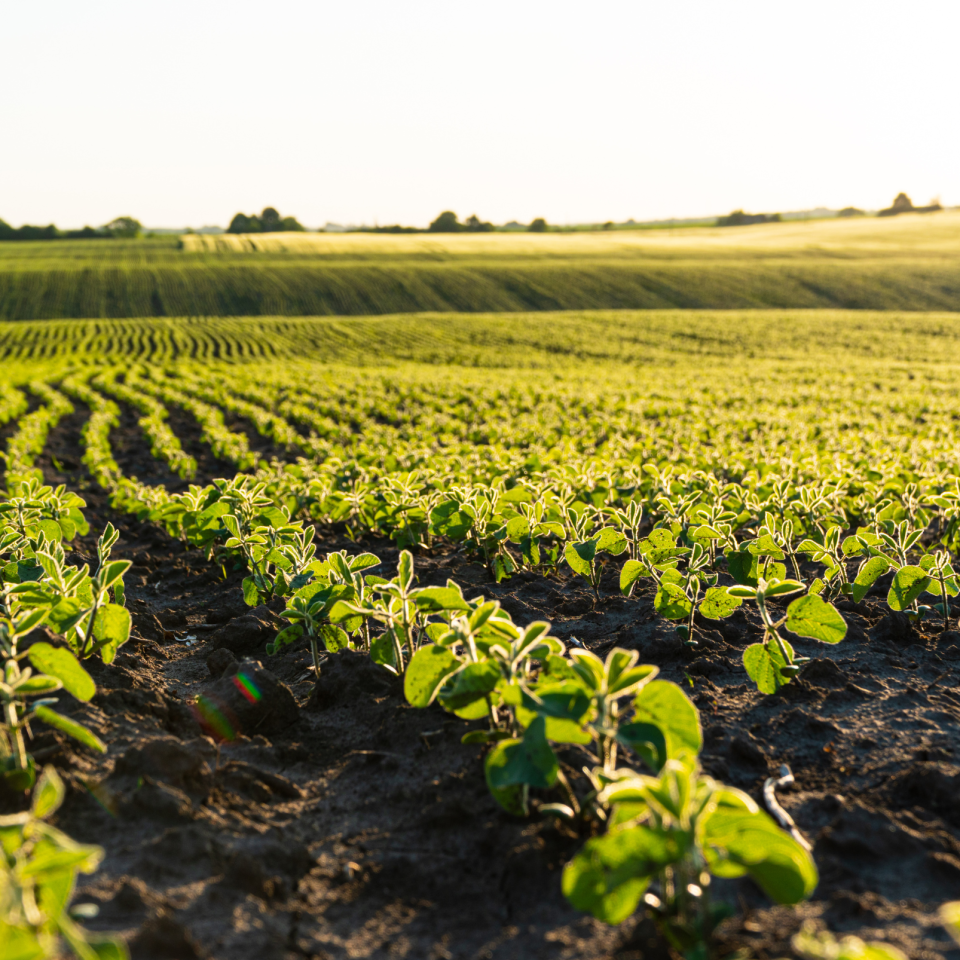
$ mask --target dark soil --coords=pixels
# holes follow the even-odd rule
[[[500,811],[485,789],[481,748],[459,744],[466,725],[436,708],[420,711],[406,705],[396,680],[350,652],[326,659],[316,696],[305,648],[270,657],[263,646],[276,629],[274,611],[243,607],[238,572],[223,573],[155,528],[112,513],[80,468],[79,413],[53,431],[43,465],[49,480],[85,490],[94,532],[111,519],[122,533],[117,553],[135,562],[126,580],[136,634],[111,667],[93,667],[100,691],[90,705],[62,702],[110,744],[103,758],[43,731],[33,743],[38,756],[62,770],[70,792],[57,822],[76,839],[105,846],[105,863],[81,888],[81,899],[102,905],[93,927],[123,931],[136,958],[292,960],[296,958],[660,958],[668,953],[648,924],[632,920],[612,929],[568,908],[560,892],[560,869],[583,841],[542,822],[517,820]],[[470,592],[496,597],[518,622],[548,618],[556,635],[602,653],[615,645],[631,648],[691,693],[702,713],[705,770],[762,800],[762,783],[788,762],[797,778],[779,797],[813,847],[822,880],[812,900],[796,909],[772,907],[748,879],[718,889],[737,909],[719,932],[718,952],[774,957],[790,954],[789,939],[804,918],[817,918],[838,932],[891,941],[915,958],[959,957],[933,914],[939,904],[960,895],[960,633],[941,634],[932,623],[919,630],[886,611],[880,587],[864,603],[844,609],[850,632],[836,648],[797,639],[798,651],[819,659],[778,696],[762,696],[748,683],[739,658],[761,629],[753,610],[742,611],[720,624],[703,620],[701,647],[687,651],[653,610],[649,590],[630,600],[616,596],[616,570],[609,568],[599,604],[580,579],[520,574],[498,588],[482,567],[447,545],[415,560],[422,585],[456,579]],[[111,440],[123,469],[146,480],[151,461],[135,423],[128,415]],[[198,693],[228,718],[238,736],[218,750],[191,704]],[[371,549],[391,572],[398,552],[390,541],[354,543],[321,531],[320,549]],[[262,698],[253,706],[235,681],[238,672],[254,680]],[[87,558],[95,551],[93,534],[77,546]],[[188,424],[175,424],[187,448]]]

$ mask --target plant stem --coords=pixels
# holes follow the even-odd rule
[[[316,636],[311,633],[309,639],[315,673],[315,680],[318,680],[320,676],[320,666],[317,641]]]

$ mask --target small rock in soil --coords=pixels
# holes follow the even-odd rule
[[[833,661],[829,659],[814,659],[802,670],[802,676],[804,680],[816,686],[834,687],[838,688],[845,687],[847,683],[846,673]]]
[[[272,641],[277,632],[272,623],[270,610],[265,606],[259,606],[243,616],[237,617],[221,627],[212,634],[211,640],[216,649],[226,648],[238,656],[256,653],[262,650],[267,642]]]
[[[207,761],[214,756],[214,747],[209,739],[200,738],[184,743],[172,737],[163,737],[129,748],[117,761],[113,776],[136,778],[147,776],[171,786],[179,788],[196,797],[206,796],[212,783],[212,771]]]
[[[140,960],[168,960],[175,957],[179,960],[203,960],[207,955],[185,928],[168,913],[164,911],[147,922],[130,945],[132,955]]]
[[[890,642],[899,646],[905,646],[913,643],[918,644],[923,643],[913,623],[905,613],[901,612],[891,611],[878,622],[870,631],[870,637],[875,642]]]
[[[244,659],[233,675],[224,676],[207,687],[204,696],[227,720],[233,729],[234,734],[252,736],[256,734],[267,736],[281,732],[298,719],[299,711],[295,698],[289,688],[256,660]]]
[[[767,766],[767,758],[752,736],[745,734],[734,737],[730,742],[729,751],[731,757],[746,763],[761,766]]]
[[[221,648],[214,651],[205,661],[208,669],[211,675],[214,679],[218,679],[224,676],[229,670],[231,674],[236,673],[235,667],[239,666],[238,662],[232,651],[226,648]]]
[[[312,710],[323,710],[341,704],[353,703],[362,694],[382,696],[388,693],[395,685],[393,677],[382,667],[374,663],[367,655],[346,649],[325,661],[308,707]]]

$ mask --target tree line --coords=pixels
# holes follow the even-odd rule
[[[266,207],[259,215],[253,214],[249,216],[238,212],[233,218],[227,230],[228,233],[236,234],[286,232],[302,232],[306,230],[293,216],[281,217],[278,211],[272,207]]]
[[[96,228],[88,226],[75,230],[59,230],[53,223],[46,226],[23,225],[16,229],[0,218],[0,241],[30,240],[81,239],[104,239],[115,238],[132,239],[141,235],[143,227],[138,220],[128,216],[116,218],[106,225]]]

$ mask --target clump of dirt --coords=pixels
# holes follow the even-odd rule
[[[104,845],[107,859],[81,889],[81,899],[101,904],[93,927],[123,931],[136,958],[213,958],[224,960],[361,957],[474,958],[654,958],[668,955],[649,923],[636,917],[612,929],[570,909],[560,893],[560,871],[583,841],[544,822],[511,818],[493,802],[483,780],[482,748],[459,744],[465,725],[436,707],[418,711],[405,703],[399,683],[350,652],[326,658],[315,683],[305,647],[268,657],[264,646],[277,626],[273,611],[242,606],[239,571],[224,574],[153,527],[113,513],[80,468],[79,413],[55,430],[42,463],[48,479],[85,490],[94,534],[76,545],[81,557],[94,554],[94,536],[109,518],[122,533],[116,553],[134,561],[127,581],[136,634],[111,667],[92,666],[100,690],[91,705],[62,700],[64,708],[91,725],[110,747],[102,759],[48,731],[33,743],[39,755],[63,771],[70,792],[57,822],[78,840]],[[932,624],[903,625],[877,596],[844,611],[850,632],[836,648],[797,638],[797,652],[816,658],[779,696],[762,696],[751,687],[741,665],[742,650],[762,632],[755,611],[744,607],[724,623],[700,622],[701,646],[686,649],[653,610],[649,588],[629,600],[619,596],[614,565],[606,568],[598,603],[585,583],[566,572],[547,578],[522,574],[498,586],[474,560],[443,544],[415,559],[420,584],[443,584],[450,576],[472,592],[496,598],[516,620],[548,619],[555,635],[603,654],[614,645],[631,648],[691,693],[702,714],[705,770],[762,800],[762,783],[788,762],[797,782],[779,798],[813,846],[822,881],[812,899],[794,910],[772,906],[749,880],[725,881],[716,891],[736,908],[718,932],[718,952],[773,957],[789,954],[789,939],[806,917],[828,923],[835,931],[894,942],[914,958],[960,957],[934,917],[939,903],[960,896],[960,655],[956,641]],[[390,572],[399,554],[392,542],[370,539],[359,544],[321,530],[318,548],[374,551]],[[130,433],[125,459],[142,457],[142,443]]]

